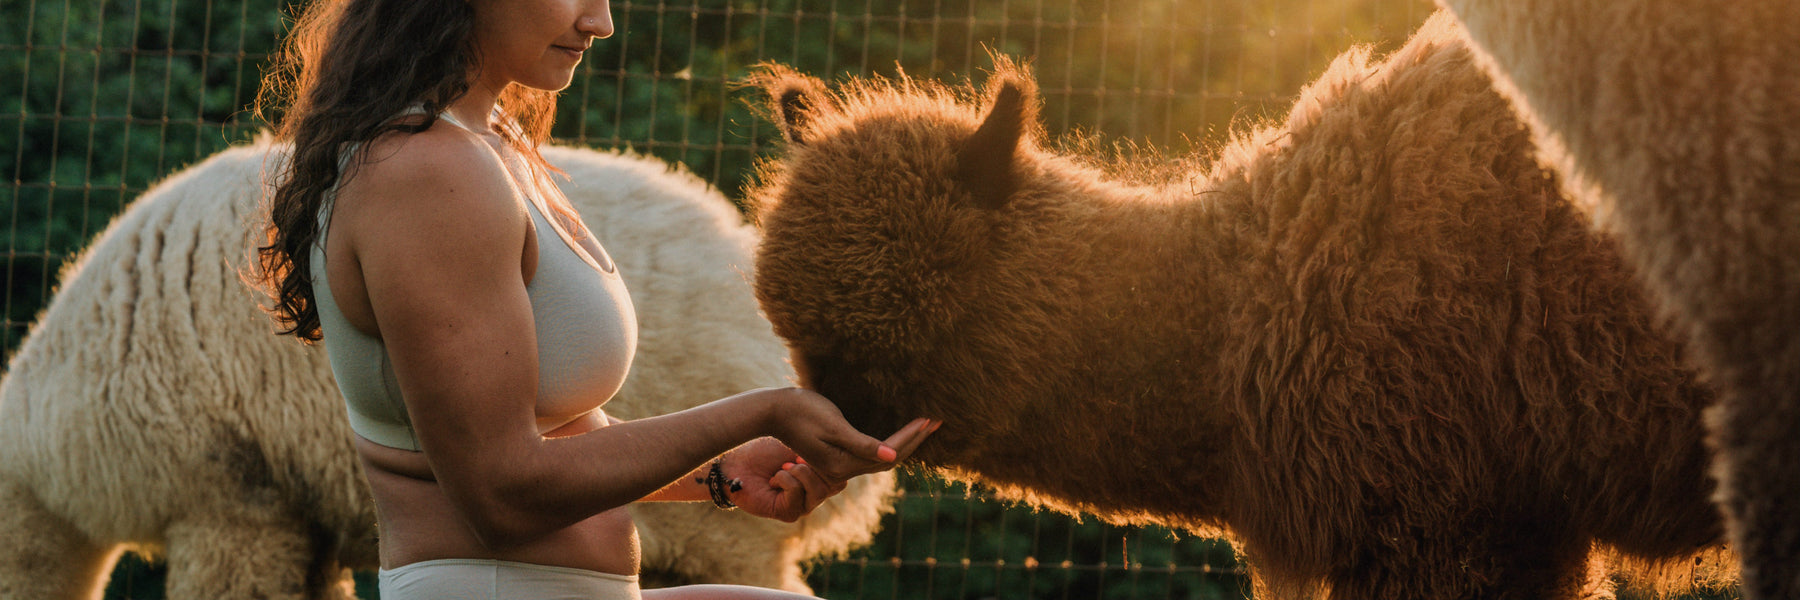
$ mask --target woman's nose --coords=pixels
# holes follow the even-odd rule
[[[609,3],[605,0],[598,1],[589,3],[589,7],[577,23],[578,31],[596,38],[608,38],[615,32],[613,23],[610,13]]]

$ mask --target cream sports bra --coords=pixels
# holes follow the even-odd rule
[[[626,377],[635,349],[637,334],[635,314],[627,290],[608,255],[588,256],[575,238],[548,218],[542,188],[554,184],[515,156],[503,160],[530,213],[537,233],[538,265],[527,289],[533,312],[539,363],[536,416],[540,435],[592,413],[617,392]],[[384,446],[414,451],[421,450],[382,340],[359,331],[347,321],[330,290],[324,251],[334,193],[328,195],[319,215],[321,235],[312,251],[311,278],[325,346],[340,392],[345,397],[352,429],[363,438]],[[438,119],[469,129],[445,113]],[[345,155],[345,164],[355,150],[354,146]]]

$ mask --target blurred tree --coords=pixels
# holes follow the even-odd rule
[[[45,301],[56,269],[145,187],[169,173],[249,136],[250,125],[241,113],[256,91],[259,61],[275,43],[279,22],[274,11],[253,8],[251,3],[170,2],[155,4],[124,0],[40,1],[0,4],[0,86],[0,129],[12,143],[0,147],[11,184],[0,189],[0,213],[8,222],[0,234],[0,279],[6,282],[7,296],[0,314],[0,348],[10,352]]]

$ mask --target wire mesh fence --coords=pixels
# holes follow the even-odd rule
[[[1054,135],[1077,134],[1164,147],[1176,152],[1203,151],[1243,124],[1275,114],[1336,55],[1357,42],[1393,48],[1431,11],[1427,0],[665,0],[614,2],[617,36],[595,44],[560,101],[556,143],[636,150],[681,163],[734,198],[777,134],[747,106],[755,94],[736,85],[758,62],[780,62],[829,80],[856,74],[978,81],[992,51],[1029,60],[1043,89],[1045,128]],[[10,0],[0,7],[0,162],[10,176],[0,190],[0,268],[7,295],[0,310],[0,348],[11,354],[50,295],[58,269],[143,190],[172,172],[253,135],[262,125],[247,111],[264,66],[294,7],[267,0]],[[1244,574],[1225,544],[1152,528],[1122,528],[999,504],[965,488],[914,475],[874,544],[853,556],[814,564],[809,582],[827,598],[1240,598],[1249,595]],[[128,561],[107,592],[111,598],[161,598],[157,568]]]
[[[741,189],[755,157],[766,151],[774,134],[744,104],[749,92],[733,86],[757,62],[778,61],[828,79],[845,75],[896,75],[955,80],[979,75],[991,50],[1032,61],[1044,92],[1046,127],[1052,132],[1081,131],[1186,149],[1220,139],[1230,124],[1275,110],[1334,55],[1355,42],[1393,45],[1429,12],[1428,0],[1203,0],[695,0],[614,3],[618,35],[595,45],[562,100],[555,134],[563,143],[631,148],[684,164],[731,195]],[[1,234],[7,297],[0,309],[0,348],[13,348],[48,295],[57,268],[123,206],[155,180],[254,133],[262,125],[246,111],[290,7],[266,0],[18,0],[0,11],[0,128],[10,144],[10,180],[0,191],[6,229]]]
[[[903,477],[903,493],[874,544],[849,559],[820,562],[811,572],[809,582],[822,597],[872,599],[904,598],[1215,599],[1248,597],[1248,578],[1226,541],[1183,536],[1163,528],[1111,526],[1089,518],[1082,521],[999,502],[959,484],[949,485],[926,476]]]

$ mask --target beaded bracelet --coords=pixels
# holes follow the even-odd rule
[[[722,458],[714,460],[706,475],[702,478],[697,478],[695,483],[704,483],[707,487],[713,502],[719,509],[730,510],[736,508],[735,504],[730,501],[728,493],[740,491],[742,487],[741,481],[734,479],[726,480],[722,468]]]

